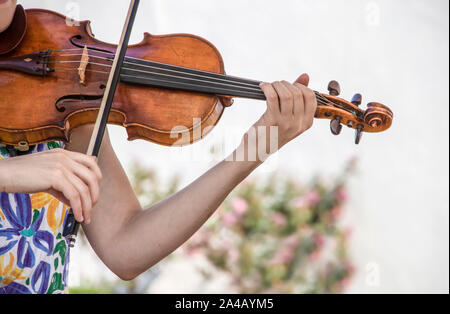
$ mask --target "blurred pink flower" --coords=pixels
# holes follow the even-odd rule
[[[276,226],[280,228],[285,226],[287,222],[286,216],[283,214],[278,212],[274,214],[272,218],[275,225]]]
[[[319,250],[317,250],[315,251],[309,255],[309,258],[312,260],[310,261],[316,262],[320,260],[321,256],[321,251]]]
[[[232,213],[225,213],[222,218],[225,225],[225,226],[229,227],[233,227],[236,223],[237,221],[237,217]]]
[[[344,278],[341,282],[342,289],[343,287],[344,289],[349,287],[351,283],[351,278],[349,277]]]
[[[237,197],[232,200],[232,207],[235,213],[241,216],[246,212],[248,208],[248,204],[246,200],[242,198]]]
[[[302,197],[298,197],[293,200],[294,206],[295,207],[300,209],[306,207],[307,205],[306,199],[303,195]]]
[[[348,196],[346,189],[342,187],[339,187],[335,192],[335,196],[340,203],[344,203],[347,200]]]
[[[293,234],[285,239],[284,242],[285,246],[290,248],[293,249],[299,244],[299,238],[297,234]]]
[[[286,248],[282,250],[280,258],[283,263],[287,263],[291,261],[293,258],[294,257],[293,250],[289,248]]]
[[[319,203],[320,197],[320,196],[317,190],[311,190],[305,195],[301,197],[294,199],[294,205],[296,208],[300,208],[311,207],[315,206]]]
[[[204,229],[199,229],[189,240],[189,242],[193,244],[200,244],[208,240],[209,236],[209,232],[208,232]]]
[[[324,246],[325,242],[325,237],[323,235],[319,234],[318,234],[314,237],[314,241],[318,249],[322,248]]]
[[[345,264],[346,269],[349,275],[349,276],[353,275],[356,269],[356,268],[351,262],[347,261]]]
[[[185,246],[182,246],[181,249],[182,250],[188,255],[193,255],[198,253],[202,251],[209,238],[209,234],[211,233],[205,230],[206,229],[202,229],[198,231],[188,240],[188,241]]]
[[[339,219],[342,213],[342,208],[339,206],[334,207],[331,211],[331,215],[334,219],[335,220]]]
[[[299,237],[295,234],[293,234],[283,240],[282,246],[275,254],[272,259],[272,263],[279,264],[284,264],[288,263],[292,261],[294,257],[294,253],[299,243]]]
[[[201,248],[195,247],[184,247],[183,250],[184,251],[186,255],[191,256],[195,255],[201,252],[202,250]]]
[[[238,262],[240,255],[239,250],[234,246],[227,250],[228,252],[229,261],[234,264],[234,263]]]
[[[312,190],[306,195],[309,206],[316,206],[319,202],[320,198],[319,194],[317,190]]]
[[[279,264],[283,264],[291,262],[294,256],[294,252],[292,248],[288,247],[284,247],[278,251],[274,256],[272,260],[272,263]]]

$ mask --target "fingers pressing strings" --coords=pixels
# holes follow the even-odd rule
[[[303,90],[297,86],[296,86],[285,81],[282,81],[282,83],[291,93],[294,97],[294,104],[293,102],[292,114],[296,117],[304,112],[304,106],[305,102],[301,102],[298,97],[295,97],[296,96],[303,94]]]

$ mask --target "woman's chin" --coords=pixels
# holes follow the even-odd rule
[[[0,33],[6,30],[12,22],[14,15],[17,1],[15,0],[0,0]]]

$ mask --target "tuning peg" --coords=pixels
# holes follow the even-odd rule
[[[363,127],[364,129],[363,125],[358,125],[355,132],[355,144],[359,144],[361,140],[363,132]]]
[[[342,127],[341,123],[342,117],[338,116],[336,116],[332,121],[331,119],[330,125],[330,129],[333,135],[338,135],[341,133]]]
[[[328,90],[330,95],[335,96],[339,96],[341,92],[340,84],[337,81],[333,80],[328,84]]]
[[[355,105],[356,106],[360,106],[362,102],[362,95],[358,93],[354,95],[351,101],[351,103]]]

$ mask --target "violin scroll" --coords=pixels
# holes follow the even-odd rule
[[[379,132],[383,131],[387,129],[391,126],[393,118],[393,112],[386,106],[380,103],[372,102],[367,105],[368,109],[364,112],[364,120],[366,124],[370,125],[371,129],[367,132]]]
[[[315,118],[330,119],[330,129],[333,135],[340,135],[343,125],[355,129],[355,143],[359,145],[363,132],[375,133],[385,131],[392,125],[393,117],[393,113],[389,107],[377,102],[369,102],[366,110],[361,109],[362,99],[361,94],[355,94],[350,102],[338,97],[340,91],[340,87],[339,83],[335,81],[331,81],[328,86],[329,95],[316,92],[318,106]]]

